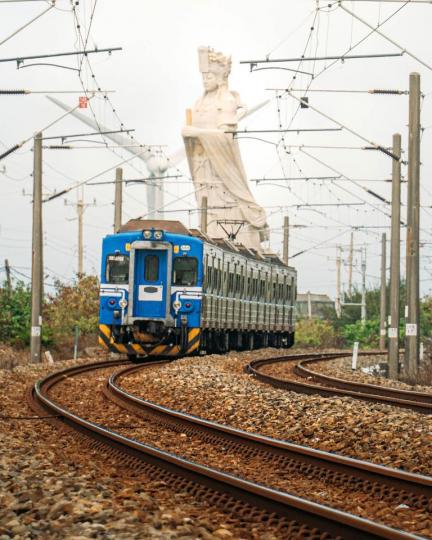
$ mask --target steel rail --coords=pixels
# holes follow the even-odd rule
[[[100,369],[107,366],[104,362],[69,369],[52,374],[36,382],[31,391],[33,406],[37,409],[41,407],[46,411],[60,416],[63,424],[115,449],[199,484],[216,491],[228,494],[247,503],[283,517],[303,523],[348,540],[376,540],[380,539],[397,540],[422,540],[419,536],[395,529],[295,496],[266,487],[182,458],[171,453],[163,451],[139,441],[128,438],[112,430],[78,416],[48,397],[47,393],[49,389],[66,378],[94,369]],[[108,365],[115,365],[112,361]]]
[[[422,475],[392,468],[324,451],[247,431],[204,419],[198,416],[165,407],[132,394],[121,387],[118,381],[137,371],[141,370],[142,366],[133,366],[122,369],[111,375],[106,382],[104,392],[107,397],[126,409],[136,408],[140,411],[144,411],[152,413],[186,427],[193,427],[224,439],[256,449],[289,458],[293,458],[313,465],[373,482],[384,484],[398,489],[432,498],[432,477]]]
[[[287,379],[282,379],[260,372],[259,369],[265,365],[292,360],[304,360],[322,361],[349,356],[345,353],[331,355],[317,354],[311,354],[301,359],[293,357],[279,357],[256,360],[251,362],[244,369],[258,380],[275,387],[300,393],[311,394],[317,394],[323,397],[330,397],[334,396],[347,397],[352,397],[356,399],[395,406],[410,409],[423,414],[432,414],[432,404],[422,400],[416,399],[416,392],[402,391],[405,393],[395,393],[394,388],[387,392],[380,386],[380,393],[376,392],[376,385],[368,385],[364,388],[360,387],[360,383],[352,383],[349,381],[333,378],[329,378],[327,385],[319,384],[304,383]],[[311,371],[312,375],[308,373],[306,377],[313,377],[317,373]],[[364,352],[359,355],[370,355],[372,352]],[[373,354],[379,355],[386,354],[374,351]],[[305,368],[297,373],[302,376]],[[337,381],[330,386],[333,381]]]
[[[349,389],[363,393],[367,392],[376,395],[380,395],[390,397],[397,399],[408,400],[431,405],[431,413],[432,411],[432,394],[421,392],[395,388],[347,380],[322,374],[306,368],[305,366],[317,362],[324,361],[319,359],[306,359],[300,361],[295,367],[295,371],[298,375],[312,379],[326,384],[330,384],[336,387],[344,389]]]

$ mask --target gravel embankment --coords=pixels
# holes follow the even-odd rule
[[[29,366],[0,371],[1,396],[0,405],[0,540],[55,539],[82,540],[94,538],[118,540],[140,539],[189,539],[202,538],[208,540],[235,538],[276,538],[259,528],[241,529],[227,515],[196,500],[184,493],[175,493],[163,482],[122,466],[108,454],[90,449],[72,433],[64,433],[42,420],[17,420],[8,417],[34,416],[26,404],[24,394],[28,384],[53,370],[72,365],[72,362],[57,363],[53,368]]]
[[[236,450],[230,450],[223,442],[219,445],[203,441],[197,434],[181,433],[151,419],[138,417],[107,401],[102,392],[106,380],[115,369],[111,368],[67,379],[58,384],[51,393],[54,399],[78,415],[100,424],[108,426],[124,435],[193,461],[293,494],[310,499],[323,504],[395,527],[401,527],[401,509],[407,530],[420,534],[424,529],[423,522],[432,521],[432,515],[422,508],[413,508],[403,507],[394,512],[399,503],[392,500],[380,499],[360,490],[356,484],[340,486],[307,472],[292,471],[288,468],[283,468],[266,456],[254,455],[243,456]],[[156,365],[151,370],[156,378],[161,367]]]
[[[368,403],[350,398],[325,398],[294,393],[272,388],[255,380],[244,372],[244,367],[250,360],[267,356],[278,356],[282,352],[269,350],[250,353],[231,353],[226,356],[213,355],[200,358],[186,358],[157,369],[146,369],[121,381],[123,387],[136,394],[160,404],[244,429],[329,451],[423,474],[432,474],[432,419],[425,415],[385,405]]]

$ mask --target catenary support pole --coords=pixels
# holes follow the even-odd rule
[[[39,363],[41,359],[41,341],[42,319],[41,307],[42,307],[42,234],[42,133],[37,133],[34,139],[34,158],[33,181],[33,213],[32,236],[32,260],[31,303],[31,336],[30,341],[31,363]]]
[[[203,196],[201,200],[201,231],[206,234],[207,233],[208,215],[208,200],[206,196]]]
[[[420,164],[420,75],[416,73],[410,73],[409,115],[408,173],[408,188],[407,211],[408,215],[407,226],[407,252],[406,269],[407,293],[405,353],[405,370],[412,375],[417,372],[419,360],[419,209],[420,205],[419,196]]]
[[[366,248],[363,248],[362,253],[361,263],[362,281],[361,304],[361,320],[363,326],[366,320]]]
[[[354,240],[354,232],[352,231],[350,235],[350,240],[349,257],[349,261],[348,289],[348,293],[351,301],[352,295],[352,284],[353,262]]]
[[[78,279],[81,279],[83,276],[83,218],[85,207],[83,199],[82,198],[77,201],[78,226]]]
[[[391,233],[391,251],[390,274],[390,323],[388,331],[388,354],[389,378],[394,379],[398,379],[399,369],[399,334],[400,300],[400,215],[401,179],[401,168],[400,163],[393,159],[392,174],[392,210]],[[401,134],[393,134],[393,154],[401,156]]]
[[[383,232],[381,242],[381,280],[380,303],[380,339],[379,346],[381,351],[384,351],[386,347],[386,280],[386,243],[387,239],[386,237],[386,233]]]
[[[116,171],[115,196],[114,207],[115,207],[114,212],[114,233],[119,232],[121,226],[122,218],[122,190],[123,182],[122,184],[123,176],[123,168],[117,168]]]
[[[337,318],[341,318],[341,251],[340,246],[337,247],[336,268],[336,298],[335,307]]]
[[[284,216],[283,233],[283,262],[287,265],[288,265],[289,257],[289,216]]]
[[[6,279],[8,294],[10,297],[12,289],[11,275],[11,271],[8,259],[5,259],[5,265]]]

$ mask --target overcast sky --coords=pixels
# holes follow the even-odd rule
[[[205,44],[233,57],[230,86],[250,108],[268,97],[273,101],[243,122],[242,129],[333,128],[338,126],[312,110],[300,109],[294,99],[286,95],[276,101],[274,88],[366,90],[376,88],[407,90],[410,72],[418,71],[422,78],[422,182],[421,239],[424,243],[421,262],[422,293],[429,293],[432,287],[431,170],[431,70],[408,56],[348,60],[331,65],[329,61],[275,64],[309,73],[295,75],[291,70],[267,69],[252,73],[240,60],[341,55],[371,32],[368,28],[332,3],[313,0],[235,0],[159,0],[154,2],[101,0],[81,0],[75,11],[83,36],[88,34],[90,14],[94,12],[87,48],[123,47],[123,51],[88,56],[97,84],[91,75],[87,61],[82,64],[82,80],[88,89],[116,90],[106,100],[102,95],[91,100],[98,122],[112,129],[131,128],[138,143],[158,145],[168,157],[182,147],[181,131],[186,111],[202,93],[196,48]],[[360,182],[319,180],[287,181],[274,185],[250,183],[258,202],[266,207],[272,232],[269,247],[281,251],[283,215],[289,215],[293,227],[290,238],[290,255],[305,251],[290,261],[298,270],[300,292],[323,292],[335,297],[337,245],[341,245],[346,263],[351,226],[370,227],[354,232],[355,248],[367,247],[367,284],[379,283],[380,244],[382,231],[390,237],[388,207],[366,192],[361,185],[390,200],[391,183],[363,181],[391,178],[391,159],[379,152],[356,149],[368,144],[346,130],[336,131],[285,133],[285,145],[276,146],[282,135],[267,133],[241,141],[242,155],[249,178],[269,178],[343,175]],[[15,270],[30,276],[31,240],[32,142],[0,161],[0,267],[6,257]],[[408,96],[374,96],[366,93],[309,93],[310,104],[369,140],[390,147],[393,133],[401,132],[403,148],[407,151]],[[342,5],[375,26],[398,12],[379,29],[427,64],[432,65],[430,39],[432,5],[347,1]],[[55,7],[0,47],[0,58],[73,51],[81,48],[69,0],[58,0]],[[71,280],[77,271],[77,224],[75,207],[77,190],[44,205],[45,261],[48,285],[56,278]],[[131,157],[124,149],[78,149],[74,150],[44,150],[43,192],[51,194],[93,176]],[[0,96],[0,151],[8,148],[31,136],[63,113],[42,94],[23,96]],[[97,202],[85,212],[85,272],[99,274],[101,238],[112,231],[114,186],[104,185],[84,188],[85,203]],[[0,63],[1,89],[58,90],[81,90],[77,71],[38,65],[17,70],[16,62]],[[164,187],[166,210],[180,210],[165,217],[197,226],[196,204],[185,161],[168,174],[183,174],[178,179],[167,179]],[[22,25],[49,7],[47,1],[18,3],[0,2],[0,43]],[[130,185],[124,189],[124,221],[147,212],[145,186]],[[352,50],[351,55],[397,53],[399,49],[374,33]],[[67,117],[46,131],[44,136],[92,131],[77,120]],[[125,178],[147,177],[144,164],[135,159],[123,167]],[[73,58],[34,60],[78,68],[80,61]],[[79,94],[55,95],[72,107],[77,104]],[[354,284],[360,285],[360,254],[355,254]],[[98,180],[113,180],[114,171],[101,175]],[[341,278],[346,289],[348,272],[344,265]],[[354,148],[305,148],[309,146],[346,146]],[[80,111],[92,119],[90,108]],[[321,206],[349,202],[349,206]],[[402,189],[405,202],[406,183]]]

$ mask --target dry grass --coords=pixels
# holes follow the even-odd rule
[[[431,354],[425,355],[425,357],[419,368],[417,375],[411,375],[405,374],[401,377],[401,381],[411,385],[432,386],[432,356]]]

